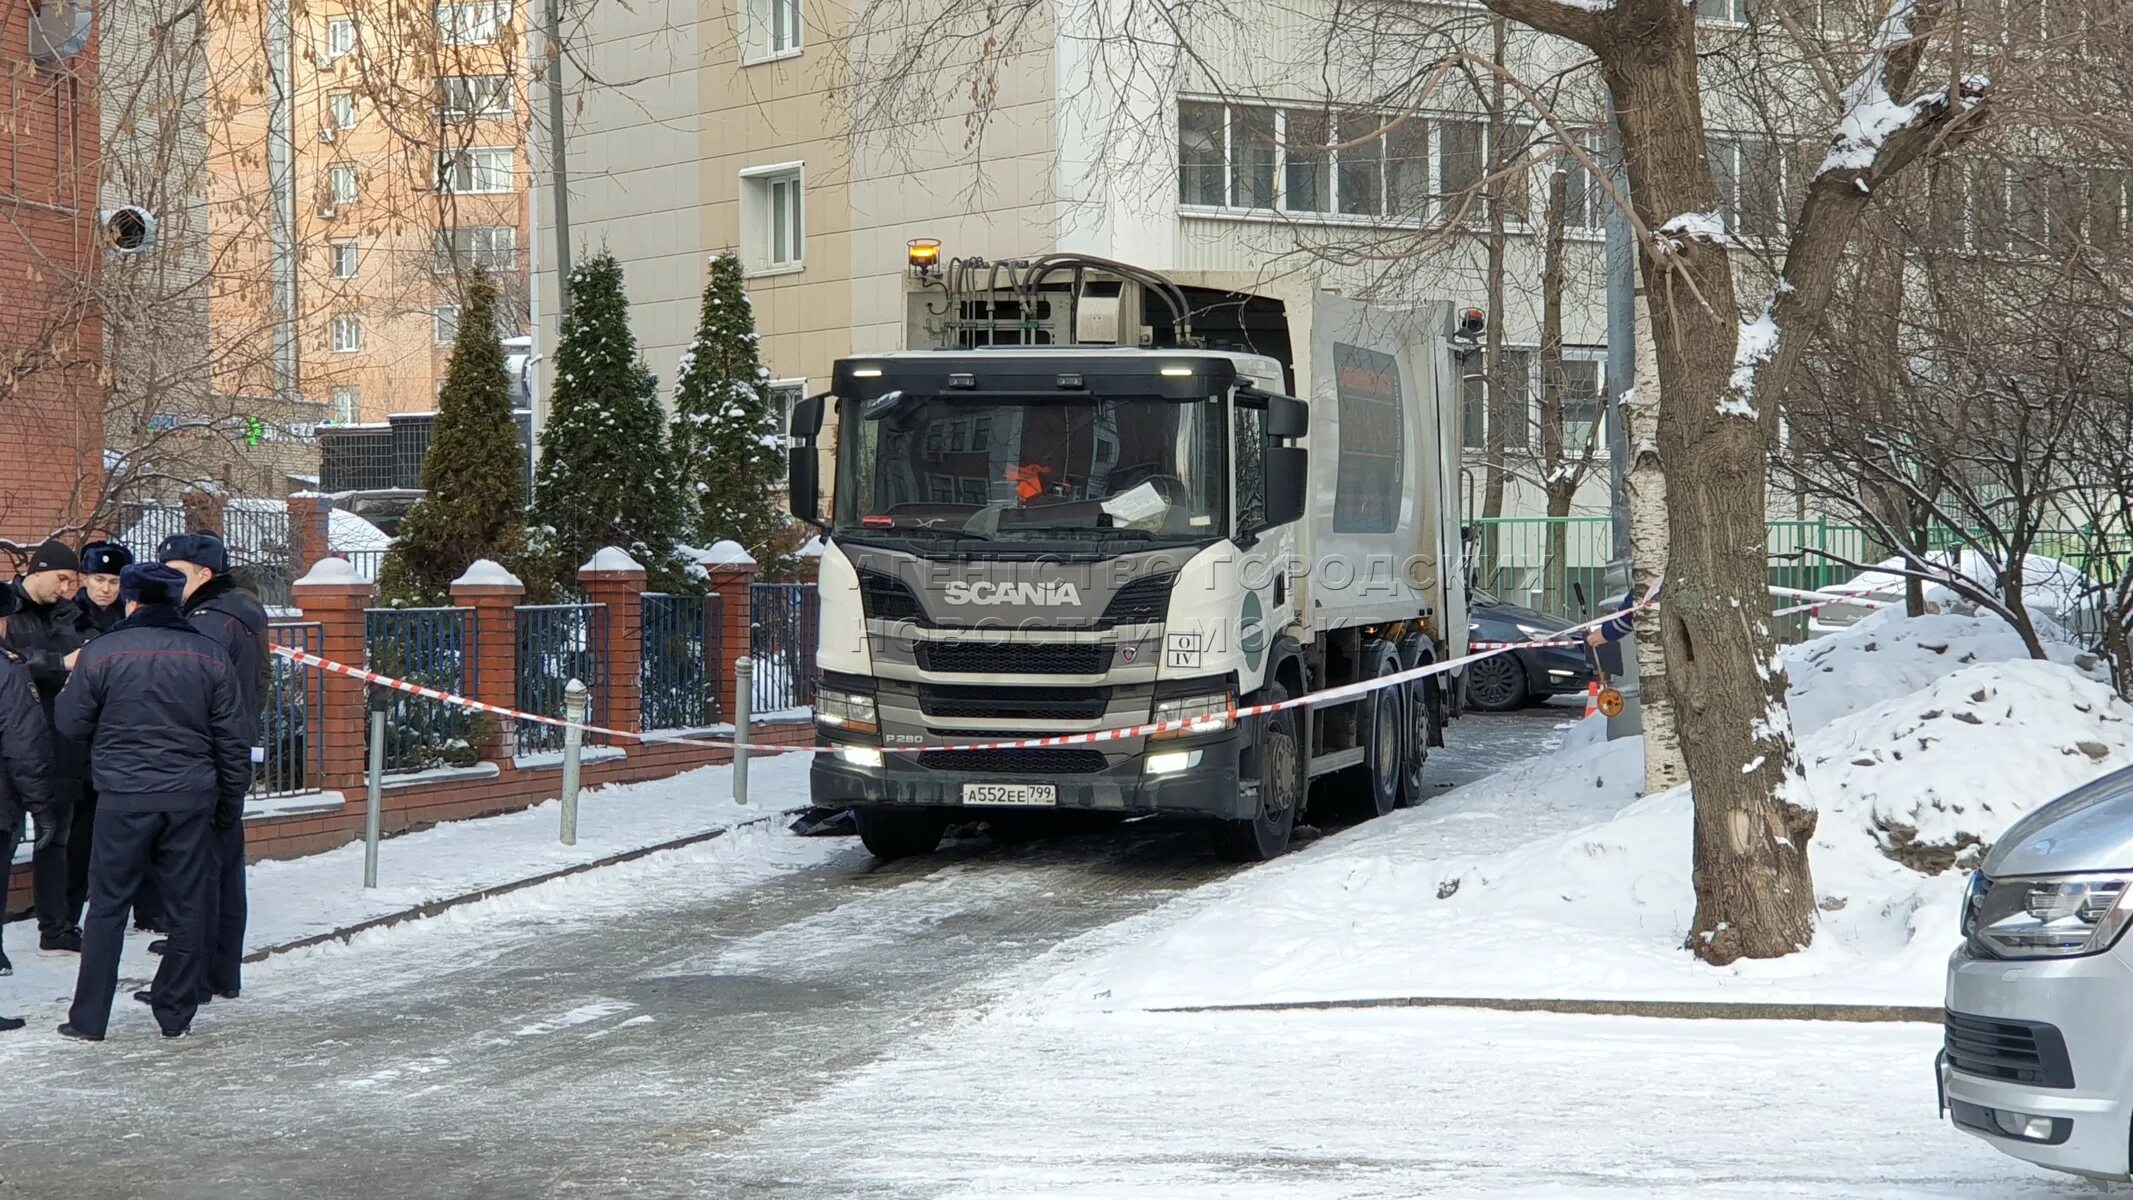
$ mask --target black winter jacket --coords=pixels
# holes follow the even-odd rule
[[[13,652],[0,652],[0,766],[0,845],[24,810],[42,815],[52,800],[49,779],[52,769],[51,737],[47,720],[38,700],[27,668]]]
[[[102,606],[93,602],[86,588],[76,594],[74,603],[80,615],[79,626],[80,633],[86,638],[110,632],[125,617],[123,601],[114,601],[110,606]]]
[[[88,745],[91,771],[101,809],[132,812],[189,811],[217,806],[240,806],[250,780],[249,742],[240,719],[237,684],[226,654],[170,606],[141,606],[113,631],[85,647],[56,708],[56,727],[61,736]]]
[[[64,657],[86,644],[85,625],[80,611],[72,599],[62,598],[48,605],[35,602],[19,580],[7,585],[17,591],[21,607],[7,619],[7,635],[0,645],[19,654],[30,674],[48,722],[52,721],[57,698],[69,677]],[[52,744],[53,769],[69,781],[87,778],[87,764],[81,748],[61,738]]]
[[[258,600],[236,586],[233,578],[219,575],[200,587],[186,603],[184,612],[196,629],[222,646],[234,669],[246,746],[258,746],[262,715],[268,616]]]

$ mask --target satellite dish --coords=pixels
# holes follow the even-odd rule
[[[71,59],[86,47],[93,28],[93,13],[90,0],[34,0],[29,33],[29,50],[32,58],[40,62],[55,63]]]

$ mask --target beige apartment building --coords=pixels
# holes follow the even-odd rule
[[[298,6],[277,0],[218,32],[221,60],[266,64],[217,100],[229,115],[214,155],[212,198],[218,275],[241,282],[219,289],[214,306],[218,342],[271,345],[256,353],[232,353],[218,388],[234,394],[295,397],[317,419],[342,424],[383,421],[390,414],[433,410],[457,329],[460,287],[469,272],[483,270],[502,280],[506,304],[499,334],[514,337],[530,328],[534,303],[527,252],[532,228],[524,7],[520,0],[336,0]]]

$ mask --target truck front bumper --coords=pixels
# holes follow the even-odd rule
[[[963,799],[964,784],[1031,783],[1053,785],[1057,804],[1040,807],[1132,813],[1180,813],[1231,819],[1251,816],[1257,809],[1256,788],[1240,787],[1240,767],[1247,739],[1238,731],[1216,736],[1151,743],[1150,753],[1108,756],[1101,770],[1071,772],[1013,771],[1014,759],[1001,756],[1002,770],[987,769],[981,751],[971,755],[975,771],[924,765],[919,755],[889,752],[878,767],[857,765],[834,753],[816,753],[811,768],[811,802],[822,807],[885,806],[968,808],[971,819],[1003,809],[997,805],[965,806]],[[1147,769],[1151,756],[1197,752],[1198,760],[1178,771],[1158,774]],[[1014,806],[1014,811],[1034,811],[1038,806]]]

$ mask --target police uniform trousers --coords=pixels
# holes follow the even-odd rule
[[[193,810],[145,812],[100,810],[95,821],[88,905],[80,970],[69,1023],[86,1034],[100,1037],[107,1031],[130,906],[144,876],[154,879],[164,900],[169,942],[149,991],[157,1024],[172,1034],[189,1027],[204,991],[205,962],[202,945],[205,893],[213,861],[211,804]]]
[[[246,857],[243,823],[241,819],[227,829],[210,829],[207,834],[211,852],[208,875],[202,889],[204,898],[202,932],[205,951],[199,999],[203,1003],[213,994],[232,995],[241,990],[241,963],[248,911],[245,881]]]

